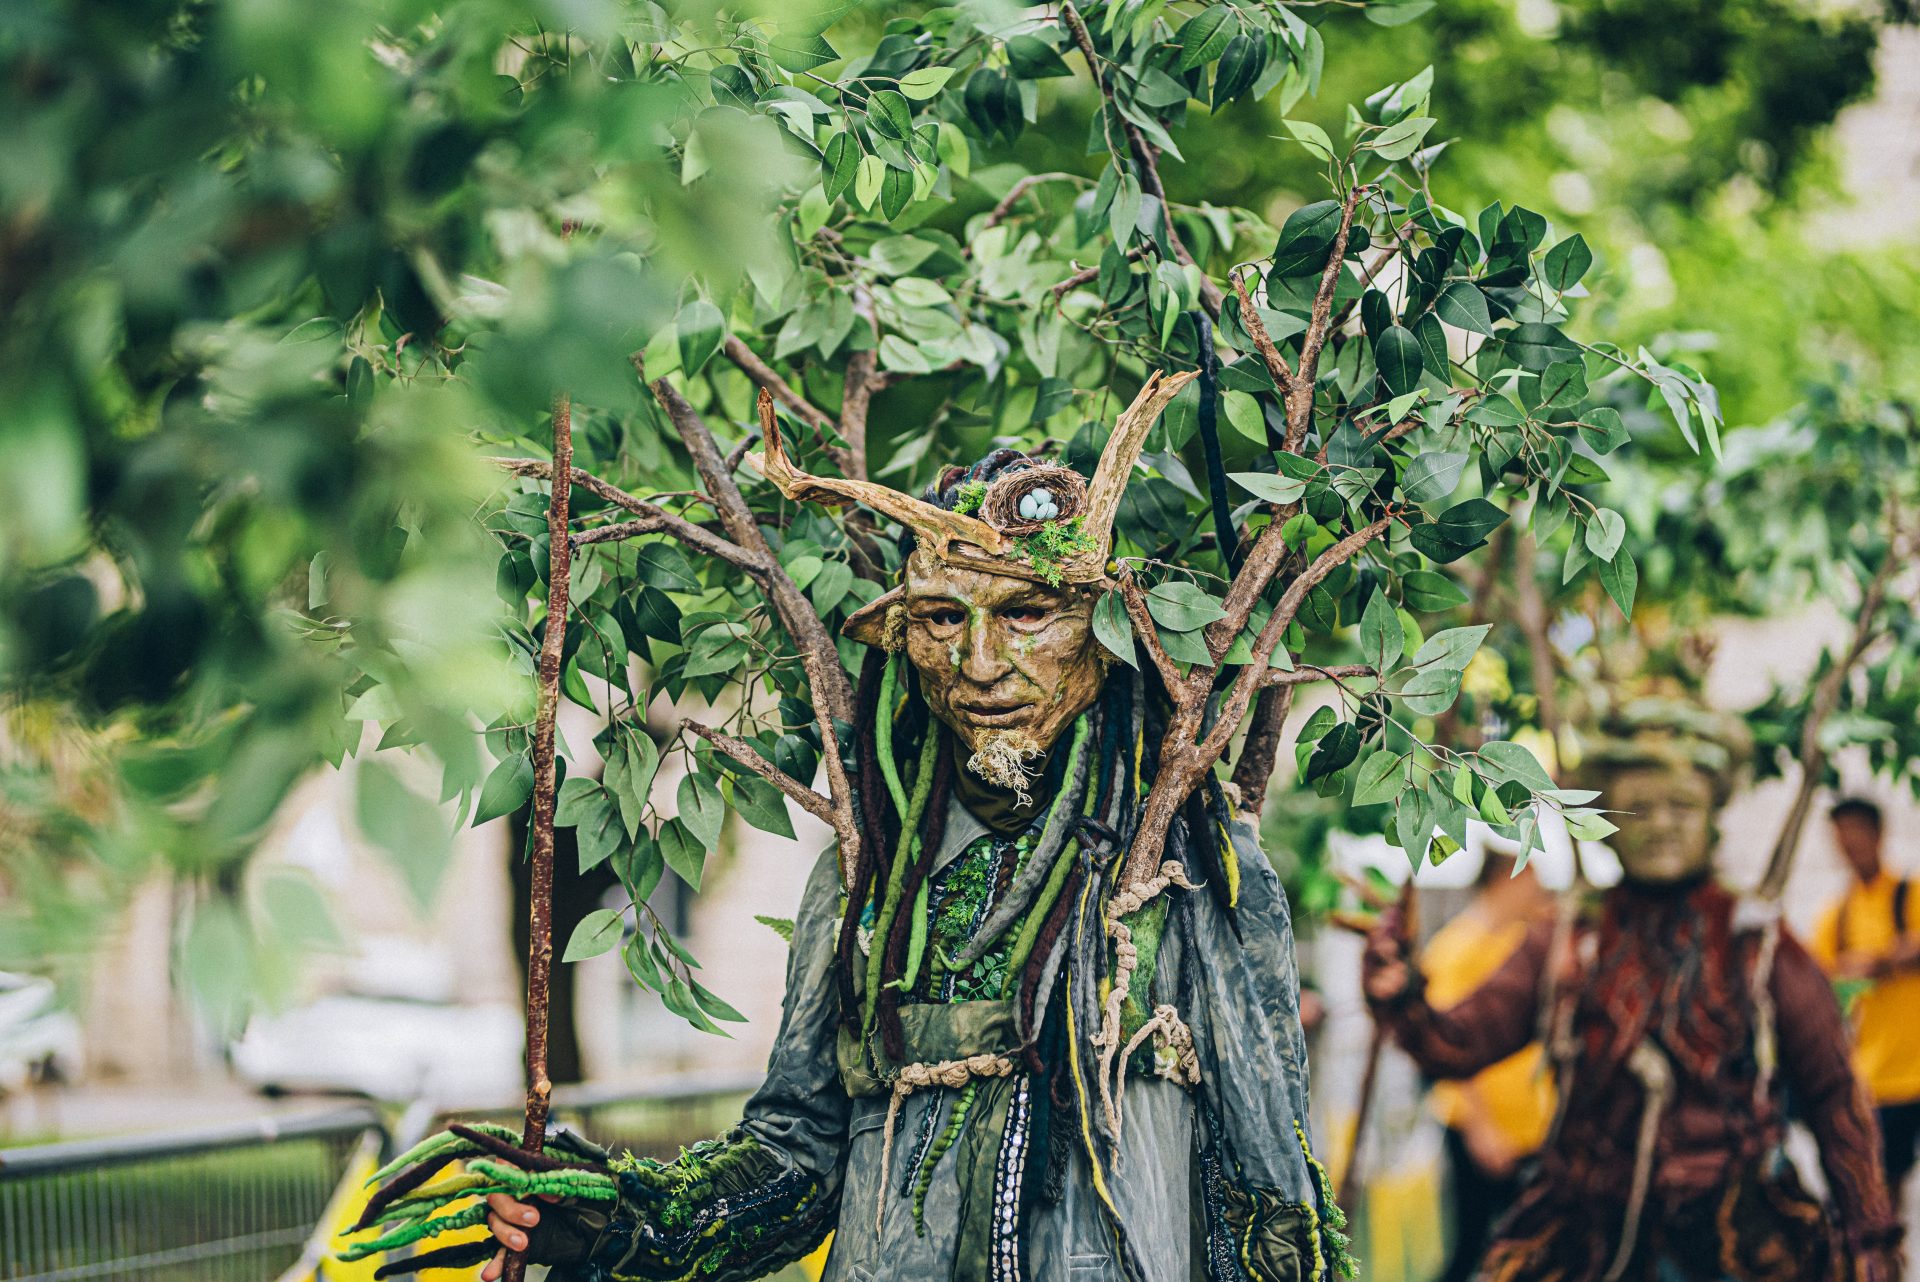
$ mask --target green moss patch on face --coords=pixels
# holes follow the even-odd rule
[[[984,501],[989,487],[986,482],[978,480],[971,480],[960,485],[953,510],[967,516],[976,513]]]

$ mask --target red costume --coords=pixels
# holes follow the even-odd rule
[[[1542,1037],[1555,1065],[1561,1112],[1517,1203],[1498,1228],[1479,1277],[1500,1282],[1585,1282],[1679,1276],[1706,1282],[1813,1282],[1847,1277],[1854,1257],[1890,1262],[1899,1231],[1879,1167],[1875,1122],[1848,1065],[1846,1031],[1828,982],[1800,945],[1784,930],[1739,922],[1735,897],[1709,881],[1674,887],[1619,886],[1603,896],[1595,915],[1536,928],[1512,958],[1462,1003],[1435,1011],[1415,989],[1375,1013],[1427,1073],[1442,1078],[1467,1077]],[[1831,1214],[1804,1191],[1780,1149],[1785,1125],[1782,1087],[1817,1139],[1830,1192]]]

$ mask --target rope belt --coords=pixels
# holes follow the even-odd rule
[[[916,1063],[903,1066],[894,1082],[885,1122],[881,1179],[877,1197],[875,1225],[876,1239],[881,1233],[888,1188],[891,1178],[891,1160],[899,1112],[906,1099],[917,1090],[932,1086],[961,1088],[974,1078],[997,1078],[1010,1076],[1016,1069],[1012,1059],[996,1054],[978,1054],[961,1059],[930,1064]]]

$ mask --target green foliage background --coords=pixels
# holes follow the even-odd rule
[[[968,77],[917,87],[887,162],[843,182],[791,139],[830,148],[835,114],[858,108],[873,153],[876,86],[782,96],[842,52],[929,67],[920,34],[1017,20],[1009,5],[735,9],[605,3],[98,3],[40,0],[0,17],[0,312],[0,669],[4,669],[0,961],[75,973],[129,886],[165,867],[199,890],[182,938],[183,973],[226,1016],[290,980],[289,954],[330,934],[310,886],[249,870],[249,853],[297,780],[360,750],[359,817],[426,903],[450,848],[442,804],[481,820],[523,803],[527,698],[545,553],[540,487],[502,481],[481,456],[536,451],[552,394],[573,396],[583,465],[668,502],[694,472],[627,358],[679,383],[731,446],[750,423],[752,382],[715,354],[725,334],[748,337],[812,403],[840,411],[850,362],[863,356],[879,385],[867,448],[873,472],[903,487],[1007,434],[1057,438],[1071,462],[1151,366],[1194,360],[1200,280],[1285,249],[1289,215],[1327,196],[1327,163],[1288,135],[1283,118],[1376,135],[1410,104],[1366,99],[1430,66],[1436,198],[1471,222],[1495,198],[1549,215],[1520,256],[1528,264],[1579,232],[1598,258],[1581,324],[1698,401],[1696,366],[1719,385],[1730,424],[1781,417],[1837,359],[1854,365],[1874,404],[1911,387],[1914,355],[1893,338],[1913,267],[1808,236],[1806,215],[1835,195],[1824,129],[1869,89],[1876,20],[1782,0],[1703,0],[1675,5],[1458,3],[1236,8],[1239,47],[1188,27],[1216,5],[1088,5],[1103,46],[1133,31],[1190,82],[1133,105],[1158,142],[1177,229],[1202,268],[1182,268],[1109,142],[1088,151],[1100,99],[1056,25],[1035,45],[992,44],[993,93],[967,90],[980,49],[944,49]],[[771,759],[806,774],[819,748],[793,667],[747,582],[655,540],[593,561],[570,693],[591,703],[579,673],[626,683],[613,652],[639,651],[668,690],[718,695],[743,667],[788,699],[749,726]],[[673,821],[645,811],[660,748],[638,723],[650,686],[617,700],[605,787],[573,780],[562,821],[589,824],[639,900],[668,867],[695,884],[727,803],[779,826],[769,796],[702,752]],[[1139,552],[1206,558],[1190,406],[1153,443],[1158,475],[1122,522]],[[877,592],[882,575],[832,522],[797,513],[778,528],[781,567],[832,622]],[[1562,408],[1613,412],[1652,476],[1696,487],[1708,475],[1646,384],[1600,386],[1605,361],[1588,345],[1586,381]],[[1399,592],[1419,558],[1341,580],[1309,650],[1321,661],[1423,640],[1388,609],[1352,635],[1377,586]],[[1367,310],[1338,378],[1338,417],[1420,390],[1375,360],[1393,317]],[[658,926],[629,966],[696,1022],[726,1014],[717,997],[671,990],[686,958]],[[1228,447],[1235,470],[1268,471],[1257,381],[1230,388]],[[1636,517],[1625,555],[1652,569],[1644,504],[1590,476],[1593,498]],[[1360,729],[1319,724],[1323,778],[1357,765]],[[876,285],[885,337],[856,326],[851,277]],[[1052,284],[1106,260],[1056,325]],[[993,228],[982,219],[1025,176],[1049,176]],[[1167,583],[1156,618],[1190,620],[1206,608]],[[1641,592],[1697,593],[1703,585],[1680,572],[1645,575]],[[657,65],[678,31],[673,57],[711,81],[690,91]],[[441,768],[431,781],[377,748],[419,748]],[[1324,510],[1331,529],[1378,500],[1356,490]],[[737,42],[737,19],[773,34],[743,55],[706,56]],[[1413,460],[1381,450],[1389,493]],[[1548,555],[1593,543],[1576,520]],[[1843,560],[1872,512],[1839,532]],[[1166,549],[1143,531],[1188,529]]]

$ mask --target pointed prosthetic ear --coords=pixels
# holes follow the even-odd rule
[[[842,634],[855,642],[892,652],[904,648],[906,588],[898,585],[848,617],[842,628]]]
[[[759,415],[765,450],[755,461],[760,470],[788,499],[835,505],[858,503],[895,520],[911,529],[923,547],[945,560],[953,543],[970,544],[992,557],[1006,556],[1010,545],[998,530],[977,518],[949,511],[874,482],[816,477],[797,468],[785,452],[776,421],[771,396],[763,388],[759,397]]]

